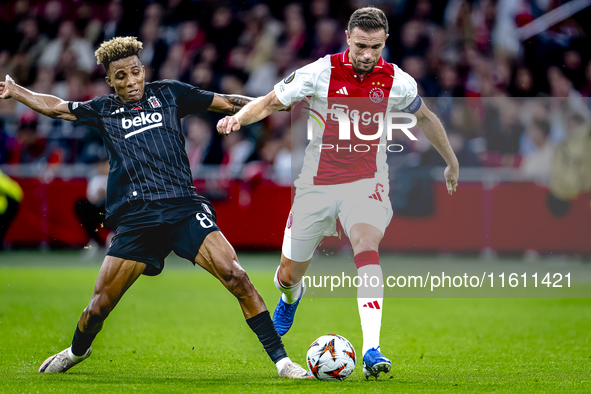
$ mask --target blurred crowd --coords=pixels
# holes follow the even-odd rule
[[[442,119],[462,165],[522,168],[525,174],[546,183],[555,146],[567,140],[572,130],[590,122],[587,97],[591,94],[591,54],[589,50],[589,9],[583,10],[529,38],[520,27],[569,2],[565,0],[312,0],[290,2],[248,0],[238,1],[188,0],[149,1],[20,0],[0,2],[0,79],[9,73],[18,83],[37,92],[53,94],[66,100],[81,101],[112,93],[104,81],[104,69],[96,64],[93,52],[102,41],[123,35],[138,36],[144,45],[141,57],[149,81],[167,78],[180,80],[214,92],[260,96],[272,91],[273,85],[295,69],[326,55],[346,50],[345,31],[349,15],[358,8],[371,4],[381,8],[389,17],[390,31],[382,57],[398,65],[417,80],[420,93]],[[183,125],[190,162],[196,177],[207,177],[208,167],[222,168],[228,178],[262,173],[283,183],[290,179],[290,113],[277,113],[264,121],[221,139],[214,130],[218,117],[213,114],[186,117]],[[96,163],[101,154],[102,142],[98,131],[41,116],[12,100],[0,101],[0,163]],[[406,147],[405,151],[417,166],[441,164],[440,159],[424,140]]]

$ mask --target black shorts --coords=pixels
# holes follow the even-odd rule
[[[164,266],[164,259],[173,251],[180,257],[195,263],[195,259],[200,247],[207,235],[214,231],[220,231],[215,222],[215,212],[207,200],[191,201],[176,199],[171,199],[137,204],[129,207],[129,212],[121,217],[107,255],[140,262],[147,264],[144,275],[153,276],[160,274]],[[146,216],[152,216],[157,218],[150,222],[145,221]]]

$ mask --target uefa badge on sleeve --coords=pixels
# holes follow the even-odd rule
[[[294,79],[295,77],[296,71],[293,71],[289,76],[285,78],[283,82],[286,84],[287,84],[291,83]]]
[[[159,108],[162,106],[160,102],[155,96],[152,96],[148,98],[148,101],[151,107],[154,108]]]

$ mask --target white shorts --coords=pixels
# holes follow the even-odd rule
[[[390,222],[393,213],[389,197],[389,184],[387,180],[382,181],[372,178],[344,184],[334,185],[313,185],[297,188],[295,197],[285,230],[282,251],[285,256],[294,261],[303,262],[311,259],[315,249],[324,237],[337,235],[336,226],[336,221],[339,217],[346,235],[350,237],[350,231],[353,225],[360,223],[372,225],[383,233]]]

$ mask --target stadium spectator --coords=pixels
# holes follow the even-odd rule
[[[553,195],[562,200],[565,201],[577,198],[582,192],[591,192],[591,155],[588,154],[591,149],[591,123],[590,119],[573,112],[569,117],[568,122],[569,129],[566,138],[557,145],[554,154],[552,165],[552,170],[550,184],[550,189]]]
[[[294,54],[289,47],[281,46],[275,50],[273,61],[264,64],[254,69],[251,73],[245,88],[247,94],[254,96],[262,96],[269,92],[274,87],[274,81],[281,79],[290,74],[294,69]]]
[[[57,37],[60,26],[65,14],[64,8],[64,4],[57,0],[51,0],[46,2],[44,8],[42,4],[43,11],[41,15],[41,29],[50,39],[54,39]]]
[[[291,3],[286,6],[284,10],[284,19],[285,27],[283,35],[280,38],[280,43],[286,46],[301,58],[307,58],[309,53],[309,39],[307,34],[305,21],[301,5],[297,3]]]
[[[247,13],[245,24],[245,28],[239,40],[240,44],[250,49],[247,65],[247,71],[251,72],[255,69],[272,60],[276,53],[277,41],[283,28],[281,22],[274,19],[270,12],[269,6],[265,4],[257,4]]]
[[[220,55],[218,50],[216,46],[212,43],[208,42],[202,49],[200,53],[198,53],[196,57],[195,62],[200,64],[204,64],[210,67],[214,67],[220,60]]]
[[[585,82],[585,71],[583,65],[583,61],[581,53],[577,50],[572,48],[566,50],[563,55],[563,72],[566,77],[572,82],[575,89],[580,90]]]
[[[244,75],[246,69],[247,63],[247,58],[248,52],[247,48],[240,46],[235,46],[229,53],[226,59],[225,64],[228,73],[234,75],[238,74]],[[246,76],[243,77],[246,79]]]
[[[336,21],[330,18],[322,18],[316,22],[314,40],[310,55],[310,58],[316,59],[322,57],[328,53],[335,53],[339,51],[342,44],[341,39],[342,34],[336,34],[341,33],[338,28],[338,25]]]
[[[499,100],[487,100],[485,105],[486,111],[484,122],[484,129],[488,153],[487,161],[488,165],[495,166],[515,167],[519,165],[519,157],[518,155],[520,138],[523,131],[523,127],[519,120],[519,103],[514,100],[501,99]]]
[[[39,61],[39,65],[46,67],[56,69],[56,75],[60,75],[65,78],[65,75],[70,71],[77,69],[91,73],[96,67],[93,56],[93,49],[91,43],[84,39],[79,38],[73,21],[66,20],[61,23],[59,29],[58,36],[47,45]]]
[[[124,11],[123,4],[119,1],[116,0],[109,3],[107,13],[107,19],[104,24],[103,29],[101,40],[109,40],[117,36],[122,35],[126,33],[123,26],[124,20]]]
[[[186,136],[186,147],[190,168],[194,174],[198,174],[201,165],[206,163],[208,154],[209,154],[213,144],[213,135],[214,131],[212,126],[204,119],[196,115],[193,115],[186,118],[184,124],[184,128]]]
[[[552,97],[576,97],[581,95],[574,89],[572,81],[568,79],[560,69],[556,66],[553,66],[548,69],[547,75],[550,88],[550,93]]]
[[[583,85],[580,91],[581,94],[586,97],[590,97],[591,95],[591,60],[586,63],[585,72],[585,80]]]
[[[203,89],[209,89],[213,87],[214,83],[214,73],[211,67],[204,63],[200,63],[195,66],[192,71],[190,79],[191,83],[197,86],[203,87]]]
[[[525,132],[534,143],[536,150],[523,158],[520,168],[521,173],[524,179],[530,180],[547,187],[550,181],[553,156],[555,147],[549,140],[550,129],[550,125],[547,121],[541,120],[535,120],[526,128]]]
[[[425,60],[423,57],[415,56],[407,56],[401,62],[401,68],[404,70],[416,80],[419,88],[419,94],[425,97],[433,97],[438,95],[438,86],[436,81],[427,75]]]
[[[439,92],[438,96],[443,97],[463,97],[465,93],[460,81],[457,69],[452,66],[446,64],[441,67],[439,77]]]
[[[9,163],[17,164],[18,163],[35,163],[43,159],[48,159],[47,144],[47,140],[38,136],[37,131],[38,115],[32,111],[26,111],[20,121],[20,123],[13,148],[10,157]]]
[[[530,69],[523,65],[516,68],[512,78],[512,83],[509,90],[512,96],[517,97],[536,97],[538,93],[535,87],[533,75]]]
[[[159,2],[154,2],[147,5],[144,11],[143,23],[156,24],[158,27],[161,24],[164,11],[163,7]]]
[[[33,66],[37,65],[42,54],[48,42],[47,37],[40,32],[38,24],[35,18],[29,17],[19,24],[18,29],[20,36],[18,39],[17,53],[25,53]]]
[[[211,20],[210,25],[207,30],[207,36],[209,41],[215,45],[222,63],[223,61],[231,50],[236,45],[240,32],[242,31],[242,27],[234,18],[232,10],[229,6],[223,5],[214,10]]]
[[[275,138],[269,141],[266,145],[261,148],[261,155],[268,164],[271,165],[272,171],[270,178],[274,180],[276,184],[287,186],[291,185],[292,179],[292,169],[291,137],[290,133],[286,133],[280,138]]]
[[[168,47],[164,41],[159,36],[159,25],[156,19],[150,19],[143,22],[140,32],[140,38],[144,44],[144,48],[141,54],[141,60],[144,65],[145,63],[146,71],[150,77],[146,76],[148,80],[156,80],[160,79],[159,74],[160,67],[165,60],[168,51]]]
[[[252,140],[244,136],[243,132],[236,133],[233,133],[224,138],[222,144],[225,153],[221,164],[225,166],[223,173],[223,177],[232,179],[234,178],[238,178],[241,172],[243,165],[247,162],[254,152],[255,145]]]
[[[427,35],[427,30],[424,22],[416,20],[410,20],[402,26],[400,37],[400,49],[398,53],[405,54],[408,56],[424,56],[426,52],[429,42]]]
[[[205,32],[201,29],[196,21],[184,21],[179,27],[179,44],[182,50],[180,57],[180,71],[181,75],[187,73],[193,61],[195,53],[204,45],[206,41]]]
[[[167,59],[161,66],[159,71],[159,75],[161,79],[166,79],[181,80],[181,60],[183,56],[183,49],[180,45],[176,45],[169,49]]]
[[[100,14],[97,14],[97,6],[88,2],[84,2],[78,6],[75,11],[75,23],[76,29],[80,32],[81,36],[94,45],[98,44],[100,38],[102,33],[103,24],[100,18]]]

